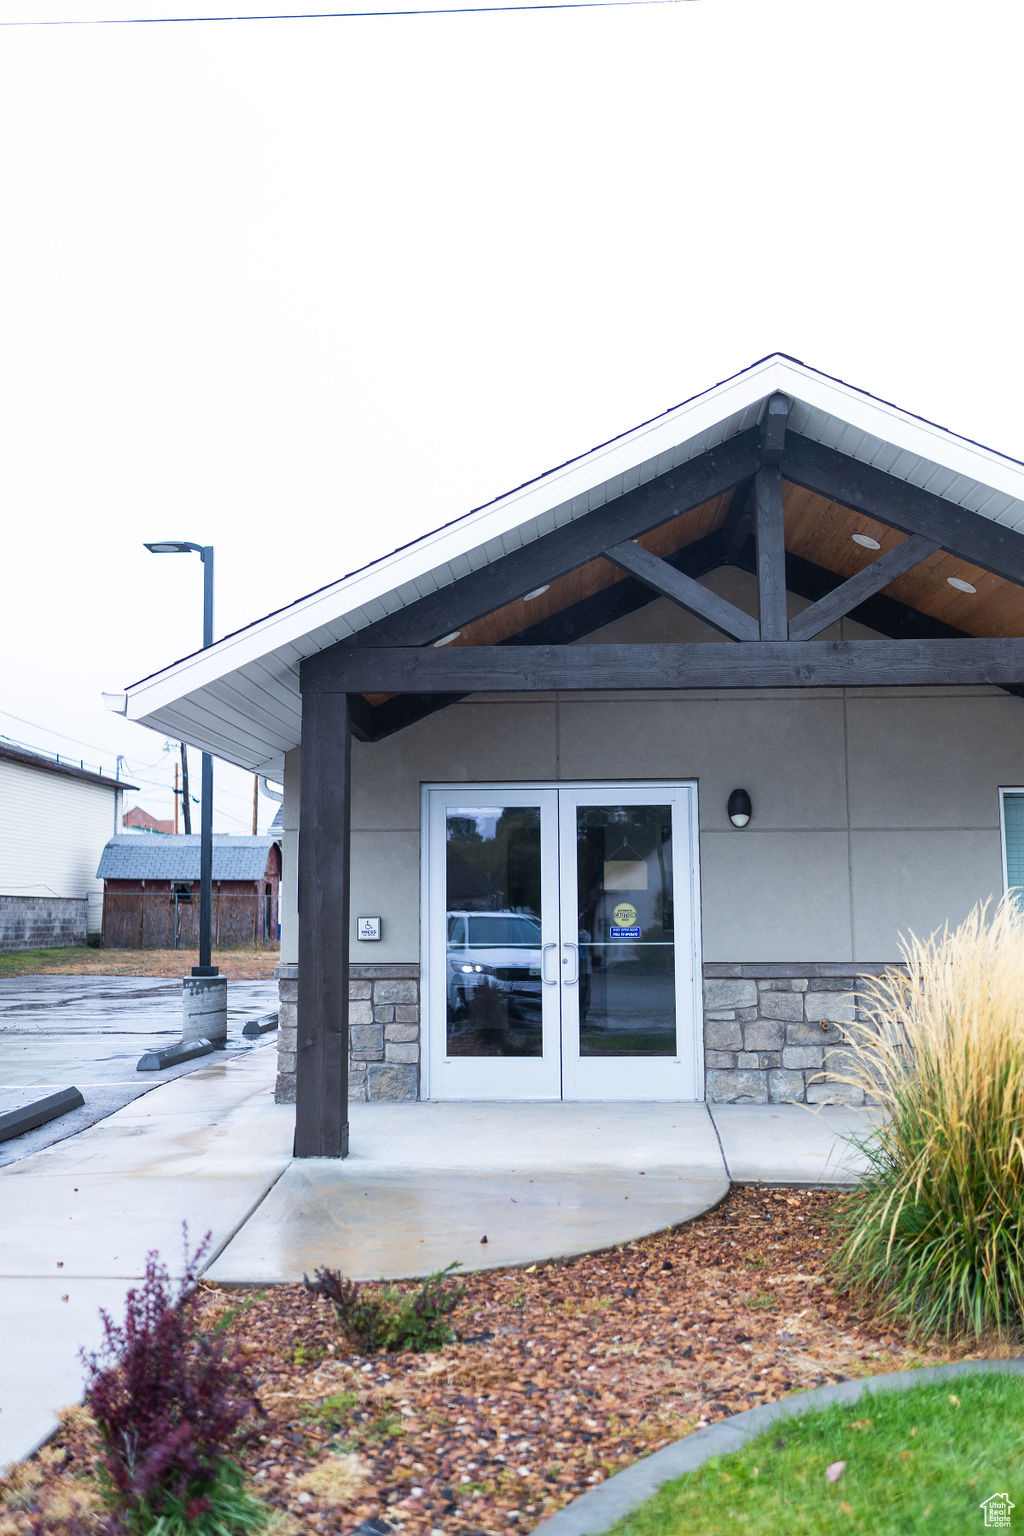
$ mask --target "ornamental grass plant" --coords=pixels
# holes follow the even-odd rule
[[[865,981],[862,998],[863,1023],[847,1026],[857,1053],[850,1053],[840,1080],[858,1084],[881,1106],[881,1124],[858,1143],[869,1163],[861,1184],[841,1208],[835,1267],[839,1281],[876,1299],[888,1313],[921,1333],[937,1331],[949,1336],[1021,1338],[1024,1321],[1024,913],[1011,897],[992,910],[980,904],[956,930],[943,929],[924,941],[911,936],[900,944],[905,967]]]

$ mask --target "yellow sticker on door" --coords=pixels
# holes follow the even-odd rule
[[[641,929],[637,924],[637,909],[631,903],[621,902],[613,910],[609,933],[610,939],[640,939]]]

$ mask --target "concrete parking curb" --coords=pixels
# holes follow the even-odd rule
[[[70,1087],[34,1101],[27,1105],[0,1114],[0,1142],[6,1141],[43,1125],[65,1113],[84,1106],[84,1097],[76,1087]]]
[[[210,1040],[200,1038],[187,1042],[181,1042],[144,1053],[137,1063],[137,1071],[157,1071],[197,1057],[212,1053],[216,1047]]]
[[[970,1360],[856,1379],[796,1394],[739,1414],[691,1434],[609,1478],[534,1528],[545,1536],[602,1536],[620,1519],[647,1501],[663,1484],[698,1468],[710,1458],[735,1452],[778,1420],[825,1408],[836,1402],[848,1403],[873,1392],[905,1390],[917,1385],[982,1372],[1024,1375],[1024,1358],[997,1360]]]
[[[279,1014],[275,1011],[258,1016],[247,1021],[243,1027],[242,1032],[243,1037],[256,1037],[274,1030],[278,1028]]]

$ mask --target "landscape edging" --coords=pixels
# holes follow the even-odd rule
[[[825,1408],[835,1402],[853,1402],[866,1393],[907,1389],[913,1386],[981,1372],[1024,1374],[1024,1356],[1009,1359],[961,1361],[849,1380],[800,1393],[746,1411],[696,1431],[612,1476],[533,1528],[544,1536],[603,1536],[615,1522],[645,1503],[663,1484],[698,1468],[710,1458],[738,1450],[777,1420]]]

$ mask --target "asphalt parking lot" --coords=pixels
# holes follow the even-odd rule
[[[90,1126],[158,1085],[209,1064],[210,1057],[201,1057],[161,1072],[137,1072],[137,1062],[144,1051],[172,1043],[181,1037],[181,978],[62,976],[0,978],[0,1111],[16,1108],[64,1088],[78,1087],[85,1105],[36,1130],[0,1144],[1,1167]],[[278,1008],[277,982],[228,980],[228,1051],[262,1049],[277,1042],[275,1032],[252,1043],[241,1037],[245,1020]]]

